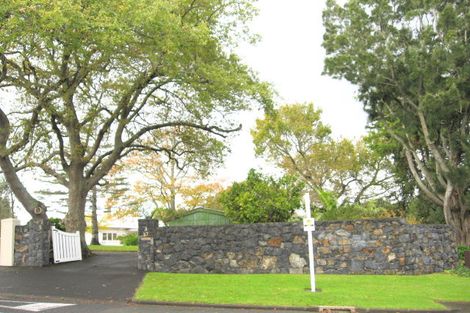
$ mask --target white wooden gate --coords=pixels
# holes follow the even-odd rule
[[[61,263],[74,261],[78,261],[82,260],[81,246],[80,241],[80,234],[78,231],[75,233],[71,233],[63,232],[59,230],[52,226],[52,237],[53,247],[54,263]]]

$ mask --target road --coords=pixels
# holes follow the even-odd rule
[[[174,306],[136,305],[130,302],[135,290],[139,285],[145,273],[137,270],[137,253],[97,253],[96,255],[81,262],[75,262],[53,265],[41,268],[19,267],[0,267],[0,313],[17,313],[36,312],[59,313],[101,313],[184,313],[232,313],[249,312],[241,309],[223,309]],[[266,313],[266,310],[249,310],[250,313]]]
[[[15,267],[0,267],[0,313],[22,313],[35,312],[58,313],[213,313],[266,313],[274,310],[238,309],[161,305],[138,305],[130,302],[135,290],[139,285],[145,273],[137,270],[137,255],[133,253],[100,253],[83,261],[48,266],[41,268]],[[464,304],[449,304],[447,308],[463,313],[470,313],[470,303]],[[306,312],[293,310],[281,312],[295,313]],[[181,286],[187,288],[191,286]]]
[[[192,307],[175,306],[145,305],[141,305],[121,303],[90,303],[86,304],[80,303],[75,304],[53,303],[44,303],[20,301],[16,302],[0,300],[0,313],[24,313],[35,312],[58,313],[266,313],[271,311],[263,310],[224,309],[216,308]],[[287,313],[305,313],[305,311],[283,311]]]
[[[41,268],[23,267],[0,267],[0,295],[11,294],[29,296],[38,296],[75,299],[73,298],[94,300],[98,299],[106,301],[118,301],[125,302],[132,298],[135,290],[140,283],[145,273],[137,270],[137,253],[100,253],[81,262],[74,262],[52,265]]]

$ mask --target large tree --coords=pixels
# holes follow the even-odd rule
[[[340,200],[339,207],[348,204],[360,204],[384,195],[391,189],[391,175],[386,171],[389,164],[388,159],[370,149],[365,140],[360,140],[355,143],[347,139],[334,140],[331,135],[331,127],[321,122],[321,111],[310,104],[298,104],[284,105],[265,114],[265,118],[256,120],[256,128],[251,131],[257,154],[266,156],[289,174],[302,178],[312,192],[313,203],[318,207],[323,206],[319,195],[324,191],[332,192]]]
[[[410,172],[423,194],[432,202],[442,207],[446,222],[455,228],[459,243],[470,245],[470,211],[469,207],[470,179],[470,139],[470,7],[467,1],[405,1],[397,0],[375,1],[360,0],[348,1],[344,6],[329,0],[324,15],[324,23],[326,30],[324,37],[324,46],[326,50],[325,72],[333,77],[346,79],[359,87],[358,93],[370,118],[370,126],[386,132],[391,139],[399,143]]]
[[[9,140],[9,147],[4,154],[11,158],[20,150],[25,151],[27,166],[36,166],[68,188],[68,211],[65,222],[68,231],[80,230],[84,244],[85,221],[84,213],[87,194],[110,170],[117,161],[134,150],[149,149],[171,153],[157,143],[148,148],[142,140],[150,131],[181,127],[192,128],[194,136],[210,136],[221,138],[240,128],[234,122],[232,113],[253,103],[269,104],[270,98],[269,88],[258,80],[233,52],[234,43],[241,38],[250,39],[246,31],[246,23],[252,16],[254,11],[250,0],[235,1],[223,0],[95,0],[85,1],[13,0],[2,4],[0,12],[0,60],[4,75],[0,87],[4,89],[12,87],[21,95],[21,105],[9,111],[9,118],[14,120],[15,130]],[[16,180],[7,178],[14,191]]]

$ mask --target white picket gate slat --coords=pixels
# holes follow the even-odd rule
[[[80,241],[80,234],[78,231],[75,233],[69,233],[61,231],[52,226],[52,237],[53,247],[54,263],[62,263],[67,262],[78,261],[82,260],[81,246]]]

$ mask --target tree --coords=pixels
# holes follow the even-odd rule
[[[111,169],[116,162],[133,151],[149,149],[157,152],[166,151],[157,141],[153,147],[147,147],[143,140],[149,132],[180,127],[192,130],[193,136],[209,137],[219,140],[240,128],[233,121],[232,112],[247,108],[252,102],[270,105],[270,92],[268,86],[258,80],[233,52],[235,38],[250,38],[245,26],[254,13],[250,0],[235,1],[219,0],[192,0],[158,1],[138,0],[107,1],[95,0],[83,2],[36,0],[30,1],[12,0],[0,7],[0,59],[3,70],[2,88],[15,87],[22,96],[22,105],[18,112],[9,112],[18,127],[14,137],[9,138],[11,147],[6,155],[10,157],[22,149],[28,157],[26,166],[38,167],[68,188],[68,210],[65,222],[68,231],[80,230],[83,252],[87,252],[84,239],[85,224],[84,213],[87,194]],[[14,191],[19,188],[12,177],[6,179]],[[30,199],[32,208],[40,205]]]
[[[470,212],[468,200],[470,193],[469,127],[470,109],[470,49],[468,49],[470,28],[470,8],[466,1],[376,1],[354,0],[342,6],[330,0],[324,13],[324,23],[326,30],[323,44],[326,50],[325,73],[336,78],[344,78],[359,87],[359,95],[369,116],[371,127],[382,130],[400,145],[402,155],[406,160],[409,170],[421,191],[430,201],[442,207],[446,222],[456,230],[458,243],[470,245]]]
[[[195,182],[196,177],[203,178],[210,174],[213,170],[223,163],[226,147],[216,140],[202,136],[194,136],[191,129],[187,130],[180,128],[176,128],[170,132],[152,132],[152,138],[145,144],[152,146],[152,141],[159,141],[164,150],[170,152],[163,154],[152,151],[135,151],[123,160],[119,166],[115,166],[115,173],[119,172],[122,176],[125,171],[127,176],[138,176],[131,188],[111,193],[107,200],[108,208],[114,207],[118,210],[114,213],[122,216],[127,215],[141,215],[143,207],[150,204],[155,208],[165,209],[173,211],[177,210],[177,199],[187,196],[188,189]],[[183,136],[186,140],[180,140]],[[183,131],[187,134],[182,135]]]
[[[321,111],[317,109],[311,104],[299,104],[285,105],[266,114],[264,119],[258,119],[255,128],[252,133],[257,155],[263,155],[272,160],[281,168],[291,175],[299,176],[313,192],[312,197],[313,203],[318,207],[322,206],[321,192],[332,192],[339,201],[338,206],[341,207],[347,204],[360,204],[377,197],[386,195],[386,190],[390,190],[391,176],[386,170],[389,165],[389,160],[370,149],[368,141],[372,138],[366,138],[355,143],[347,139],[335,140],[330,136],[331,128],[321,122]]]
[[[267,177],[251,169],[245,181],[238,183],[236,182],[229,188],[221,194],[220,201],[223,207],[227,217],[236,223],[255,223],[278,222],[287,222],[293,215],[295,210],[302,208],[301,199],[304,185],[294,177],[290,176],[285,176],[277,180],[271,177]]]
[[[219,183],[215,182],[216,183],[202,183],[194,185],[189,187],[183,188],[182,193],[183,198],[185,207],[190,210],[201,207],[218,210],[223,210],[220,201],[220,195],[224,190],[223,186]]]
[[[28,141],[28,137],[33,133],[33,125],[36,123],[37,115],[33,113],[31,124],[27,124],[22,138],[14,144],[8,145],[12,131],[10,122],[8,118],[0,107],[0,167],[3,173],[6,182],[11,191],[26,210],[33,218],[34,220],[39,221],[46,225],[48,221],[46,212],[47,208],[43,203],[31,195],[26,189],[17,174],[17,169],[12,161],[10,156],[24,148]],[[6,69],[4,66],[0,78],[0,84],[1,84],[6,74]]]

